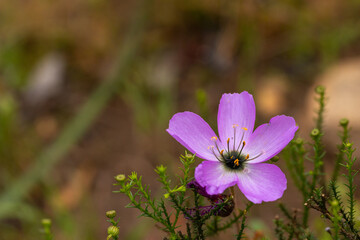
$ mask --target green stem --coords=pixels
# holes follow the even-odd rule
[[[334,169],[332,175],[332,181],[336,181],[339,175],[340,166],[344,160],[345,143],[348,141],[349,137],[348,121],[347,119],[343,119],[339,122],[342,127],[341,140],[341,144],[338,145],[338,152]]]
[[[196,191],[192,191],[194,192],[194,200],[196,212],[196,219],[193,221],[197,232],[198,238],[199,240],[203,240],[205,239],[202,227],[203,226],[203,222],[201,218],[201,216],[199,210],[199,204],[200,196]],[[195,239],[197,239],[196,237]]]

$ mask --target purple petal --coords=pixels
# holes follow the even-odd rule
[[[197,114],[190,112],[182,112],[174,115],[169,123],[169,127],[166,131],[185,147],[194,154],[198,157],[201,158],[214,161],[218,161],[208,146],[214,146],[214,142],[210,139],[216,135],[209,125],[199,116]],[[218,140],[218,144],[220,144]]]
[[[255,121],[255,113],[256,115],[255,104],[252,95],[245,91],[239,94],[238,93],[230,94],[223,94],[223,95],[220,101],[218,113],[218,130],[221,141],[224,145],[229,137],[231,148],[234,144],[233,140],[234,134],[234,126],[236,126],[235,145],[237,147],[242,139],[243,133],[245,142],[251,134],[253,130]]]
[[[187,188],[191,188],[194,189],[197,193],[211,200],[216,199],[218,199],[220,195],[211,195],[206,192],[206,188],[200,185],[196,180],[192,180],[187,184]]]
[[[267,160],[273,157],[277,154],[293,139],[296,132],[298,128],[296,125],[295,120],[291,117],[280,115],[282,116],[277,116],[271,119],[269,123],[259,126],[249,138],[243,151],[245,154],[249,154],[249,163],[253,164],[262,162]]]
[[[225,189],[236,184],[238,180],[237,175],[233,172],[224,169],[224,165],[220,162],[207,161],[203,161],[195,170],[195,178],[200,185],[206,188],[207,193],[211,195],[219,194],[223,193]]]
[[[284,173],[280,169],[280,168],[272,164],[263,163],[259,164],[248,164],[244,170],[240,173],[238,175],[239,180],[238,185],[240,189],[243,193],[247,199],[254,203],[258,204],[262,202],[274,201],[282,197],[283,194],[287,187],[287,181]]]
[[[197,210],[199,211],[199,215],[202,216],[203,216],[210,213],[214,208],[215,207],[211,205],[209,206],[200,206],[197,208],[188,208],[186,211],[187,213],[189,215],[183,214],[186,219],[190,219],[188,215],[192,217],[193,218],[197,217],[196,216],[196,212]]]

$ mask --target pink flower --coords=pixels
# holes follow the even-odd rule
[[[273,201],[281,198],[287,187],[287,180],[280,168],[272,164],[262,163],[277,155],[293,138],[298,128],[293,117],[282,115],[273,117],[268,124],[259,125],[254,132],[255,114],[255,104],[252,95],[247,92],[224,94],[220,101],[218,113],[218,125],[219,139],[209,125],[199,116],[191,112],[183,112],[175,114],[170,121],[167,132],[196,156],[205,160],[195,169],[195,178],[200,185],[205,188],[207,193],[211,195],[220,194],[226,189],[237,184],[245,197],[254,203]]]

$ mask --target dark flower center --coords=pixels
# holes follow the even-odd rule
[[[238,151],[232,151],[224,153],[220,156],[222,156],[222,161],[227,167],[231,169],[236,170],[240,169],[240,170],[244,169],[244,163],[247,159],[247,157],[242,154]]]

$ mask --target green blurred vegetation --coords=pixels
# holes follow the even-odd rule
[[[142,155],[137,158],[153,161],[169,159],[174,153],[168,143],[165,131],[168,119],[178,110],[188,109],[199,113],[214,123],[217,102],[222,92],[235,92],[246,90],[255,93],[255,79],[264,74],[278,72],[285,75],[290,87],[292,107],[297,107],[317,74],[327,66],[342,58],[360,56],[360,1],[325,0],[313,1],[290,0],[222,1],[205,0],[197,1],[146,1],[64,0],[55,2],[42,0],[22,1],[0,1],[0,222],[0,239],[40,239],[40,218],[52,217],[55,239],[96,239],[100,236],[105,236],[106,224],[93,206],[98,206],[91,187],[87,188],[74,208],[57,203],[53,200],[59,196],[64,185],[64,176],[69,167],[69,154],[75,151],[90,136],[99,120],[111,122],[113,109],[121,107],[121,116],[116,120],[127,119],[124,125],[118,127],[117,141],[129,155],[136,155],[132,146],[144,148]],[[34,105],[29,103],[27,96],[34,72],[40,62],[51,53],[61,54],[66,65],[61,86],[56,93]],[[89,164],[112,173],[111,161],[119,161],[118,156],[111,153],[98,158],[109,158],[106,163],[96,162]],[[97,139],[99,152],[108,150],[101,136]],[[133,232],[134,225],[123,227],[124,236]],[[135,137],[122,134],[132,128]],[[122,172],[129,169],[117,169]],[[101,181],[95,177],[94,182]]]

